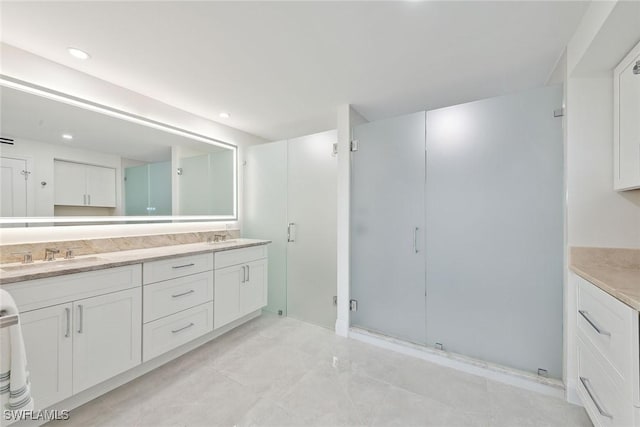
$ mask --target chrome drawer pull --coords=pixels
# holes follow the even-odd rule
[[[194,263],[190,263],[188,264],[176,266],[172,266],[172,269],[178,269],[188,267],[190,267],[195,265]]]
[[[581,376],[580,380],[592,401],[601,415],[608,418],[613,419],[613,416],[604,410],[596,398],[595,393],[591,390],[590,383],[589,379]]]
[[[79,333],[83,333],[84,312],[83,306],[81,303],[79,306],[78,304],[78,314],[79,324],[77,332]]]
[[[178,333],[187,329],[195,325],[193,322],[192,322],[185,326],[176,330],[172,330],[172,333]]]
[[[611,337],[611,333],[606,331],[599,328],[596,324],[590,317],[587,311],[582,310],[578,310],[579,314],[590,324],[597,333],[603,335]]]
[[[191,294],[195,292],[193,289],[190,290],[182,293],[170,295],[173,297],[171,298],[176,298],[184,296]]]
[[[66,331],[64,336],[66,338],[70,337],[71,329],[71,309],[67,308],[65,308],[66,318]]]

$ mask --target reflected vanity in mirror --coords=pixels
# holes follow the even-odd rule
[[[237,148],[230,144],[83,100],[3,77],[0,82],[0,148],[1,176],[0,225],[5,226],[44,224],[209,220],[237,220]]]

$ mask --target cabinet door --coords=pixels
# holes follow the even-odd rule
[[[640,74],[635,74],[633,70],[640,64],[640,45],[637,46],[634,53],[620,65],[624,66],[616,77],[619,82],[616,92],[618,103],[615,107],[618,112],[618,121],[613,125],[618,127],[617,143],[618,147],[616,151],[617,157],[613,160],[618,163],[617,174],[615,178],[616,189],[629,189],[640,188]]]
[[[140,287],[77,301],[73,303],[74,317],[73,376],[73,392],[77,393],[129,369],[141,363],[141,332],[142,326],[141,311],[141,290]]]
[[[86,184],[88,199],[88,205],[102,207],[116,207],[116,188],[115,169],[111,168],[87,165],[86,168]]]
[[[214,285],[215,289],[214,294],[214,329],[219,328],[239,318],[240,316],[240,307],[239,303],[241,282],[244,280],[244,274],[245,270],[242,264],[215,270]]]
[[[72,395],[72,305],[69,303],[21,313],[20,318],[27,358],[27,368],[30,374],[32,395],[35,403],[35,409],[43,409]]]
[[[245,315],[261,308],[267,305],[267,260],[263,259],[246,264],[246,278],[240,285],[240,298],[239,302],[240,310],[240,316]]]
[[[62,161],[54,161],[54,205],[81,206],[86,205],[86,188],[85,165],[77,163]]]

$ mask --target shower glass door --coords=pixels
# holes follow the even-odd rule
[[[287,235],[286,231],[287,215],[287,141],[272,142],[248,147],[246,151],[244,165],[244,179],[243,236],[250,238],[263,239],[273,241],[268,247],[268,304],[265,310],[287,316],[286,286],[287,266]]]
[[[290,234],[287,249],[287,296],[288,316],[331,329],[335,328],[336,308],[333,303],[333,298],[336,294],[336,265],[337,237],[336,232],[337,210],[336,204],[337,192],[337,159],[333,154],[333,144],[337,142],[337,131],[330,131],[288,140],[288,207],[287,211]]]
[[[425,113],[421,112],[395,118],[360,125],[353,129],[353,136],[357,143],[357,151],[352,153],[351,216],[351,298],[357,300],[357,311],[351,313],[351,325],[421,344],[425,344],[425,255],[424,251],[425,167]]]

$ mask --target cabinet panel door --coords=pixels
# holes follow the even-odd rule
[[[615,124],[619,129],[619,149],[618,154],[619,170],[618,183],[620,188],[640,188],[640,75],[634,74],[633,69],[640,60],[640,53],[630,60],[619,76],[619,123]]]
[[[27,358],[27,368],[30,374],[31,382],[31,389],[36,409],[43,409],[72,395],[72,324],[71,313],[72,305],[69,303],[21,313],[20,318]]]
[[[74,313],[73,379],[73,392],[77,393],[129,369],[141,363],[141,332],[142,326],[141,311],[141,288],[135,288],[127,290],[77,301],[73,303]]]
[[[86,188],[85,165],[77,163],[62,161],[54,161],[54,205],[81,206],[86,205],[85,196],[87,192]]]
[[[246,279],[240,286],[240,315],[245,315],[261,308],[267,305],[267,289],[266,285],[267,273],[267,259],[251,262],[246,265],[247,270]]]
[[[227,324],[240,317],[239,295],[241,281],[244,280],[244,270],[243,266],[234,266],[215,270],[214,285],[215,289],[214,294],[214,330]]]
[[[88,199],[88,205],[102,207],[116,207],[116,186],[115,169],[111,168],[87,165],[86,168],[86,184]]]

